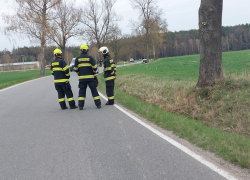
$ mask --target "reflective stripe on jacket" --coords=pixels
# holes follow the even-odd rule
[[[75,59],[75,64],[74,69],[76,73],[77,73],[79,77],[79,81],[90,81],[94,80],[94,74],[98,73],[97,72],[97,66],[95,61],[94,58],[88,55],[87,52],[82,52],[82,54]]]
[[[114,61],[110,56],[106,54],[105,56],[104,54],[104,75],[105,81],[113,80],[116,79],[115,72],[116,74],[116,66]]]
[[[57,57],[52,61],[51,68],[51,72],[54,77],[54,82],[57,83],[62,83],[69,82],[70,75],[69,70],[69,68],[66,63],[62,58],[58,57]]]

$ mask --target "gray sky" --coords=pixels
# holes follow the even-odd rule
[[[163,17],[167,20],[169,30],[172,31],[188,30],[193,29],[198,29],[198,11],[200,4],[200,0],[158,0],[159,7],[163,9],[164,13]],[[234,26],[234,25],[250,23],[250,13],[249,9],[250,5],[250,0],[224,0],[223,9],[223,16],[222,25],[225,26]],[[123,33],[129,34],[131,31],[131,27],[129,21],[132,19],[137,20],[138,16],[138,12],[131,7],[129,0],[117,0],[114,8],[117,14],[122,17],[122,20],[118,23]],[[13,46],[18,47],[38,45],[39,44],[30,43],[25,36],[24,39],[16,38],[15,42],[10,42],[3,34],[2,29],[6,26],[0,17],[0,37],[1,41],[0,46],[0,50],[4,50],[6,47],[8,50],[12,50]],[[0,14],[5,13],[14,13],[10,6],[12,5],[12,0],[0,0]],[[71,39],[67,45],[79,45],[86,42],[79,41],[76,39]],[[83,0],[76,0],[76,5],[83,5]]]

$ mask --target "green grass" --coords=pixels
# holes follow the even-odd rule
[[[241,167],[250,169],[250,155],[249,151],[250,147],[250,115],[249,111],[250,103],[250,72],[249,68],[250,64],[250,51],[227,52],[223,54],[223,65],[227,80],[217,83],[213,88],[202,88],[198,90],[194,88],[198,80],[199,66],[199,55],[186,56],[166,58],[146,64],[142,64],[124,67],[117,69],[118,73],[115,89],[115,99],[122,105],[161,127],[166,129],[202,148],[210,151],[230,162]],[[100,79],[98,88],[105,93],[105,87],[102,76]]]
[[[194,81],[198,81],[199,69],[199,63],[200,55],[192,55],[190,56],[181,56],[177,57],[163,58],[152,63],[148,64],[141,64],[134,66],[129,67],[131,68],[121,67],[118,71],[120,75],[127,74],[131,74],[140,75],[145,74],[156,78],[160,80],[165,79],[179,81],[177,80]],[[227,52],[223,53],[223,66],[226,74],[241,73],[245,71],[250,71],[250,50],[245,50],[247,51]]]
[[[27,71],[20,71],[2,72],[0,74],[0,89],[2,89],[19,83],[34,79],[41,77],[39,76],[40,70],[29,70]],[[49,75],[51,74],[49,69],[46,69],[45,71],[45,75]]]

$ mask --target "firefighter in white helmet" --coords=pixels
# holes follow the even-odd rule
[[[94,102],[98,109],[102,108],[101,107],[101,103],[99,94],[96,88],[97,86],[97,82],[94,75],[97,73],[97,66],[95,61],[93,57],[88,55],[87,53],[89,48],[87,45],[83,44],[82,44],[80,48],[81,52],[82,52],[80,56],[76,57],[75,62],[74,71],[78,74],[79,78],[79,95],[78,102],[79,110],[82,110],[84,106],[85,102],[86,94],[86,89],[88,85],[90,89],[93,97]]]
[[[98,52],[100,53],[100,54],[104,59],[103,63],[104,65],[104,75],[106,86],[106,93],[108,97],[108,103],[107,101],[106,105],[113,105],[114,103],[114,88],[116,76],[117,76],[116,71],[116,66],[114,60],[110,57],[108,48],[104,46],[100,48]]]

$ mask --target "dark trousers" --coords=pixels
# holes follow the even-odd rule
[[[89,81],[79,82],[79,94],[78,103],[79,107],[84,107],[85,100],[86,96],[86,91],[88,85],[90,89],[94,100],[95,104],[97,107],[101,105],[100,97],[98,92],[96,88],[97,88],[97,84],[95,80],[93,80]]]
[[[65,94],[66,94],[70,107],[75,107],[75,102],[73,96],[73,94],[71,88],[70,83],[55,83],[55,89],[57,90],[58,94],[59,103],[61,107],[62,108],[66,108],[65,98]]]
[[[108,101],[111,103],[114,103],[114,89],[115,81],[113,80],[110,80],[106,81],[106,93],[108,97]]]

